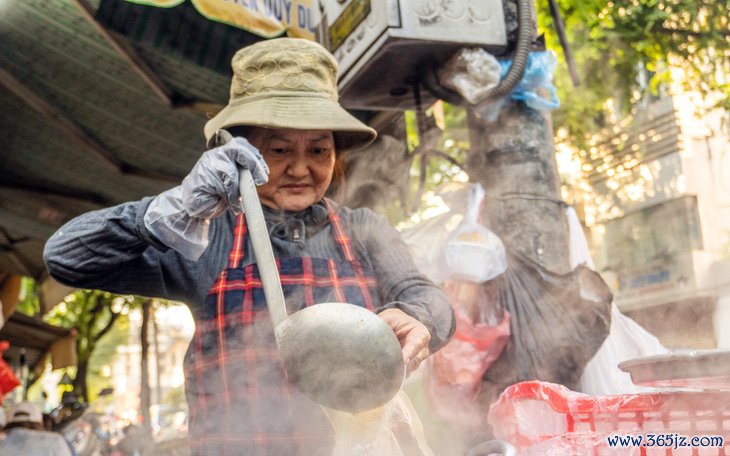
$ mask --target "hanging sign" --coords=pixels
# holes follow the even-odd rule
[[[340,14],[329,29],[330,41],[330,48],[333,50],[337,49],[361,22],[368,16],[371,10],[370,0],[353,0]]]
[[[317,0],[190,0],[197,10],[206,18],[240,28],[263,37],[270,38],[283,35],[314,40],[318,39],[316,35],[320,20],[320,15]],[[186,0],[126,0],[131,2],[151,6],[167,8],[177,6]]]
[[[186,0],[126,0],[130,2],[144,5],[157,7],[168,8],[174,7],[184,2]]]

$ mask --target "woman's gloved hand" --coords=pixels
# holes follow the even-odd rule
[[[407,375],[414,371],[430,355],[429,344],[431,337],[427,328],[417,320],[399,309],[395,308],[390,308],[378,313],[378,314],[391,328],[400,342]]]
[[[250,169],[255,184],[260,185],[268,181],[268,167],[259,151],[244,138],[236,137],[226,144],[205,152],[180,185],[160,194],[150,203],[144,216],[144,224],[148,231],[161,242],[191,260],[197,260],[208,246],[208,235],[209,221],[231,208],[237,215],[243,212],[239,189],[239,167]]]

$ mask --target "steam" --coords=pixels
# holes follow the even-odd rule
[[[408,175],[411,165],[405,143],[391,136],[381,135],[375,143],[365,149],[345,153],[344,159],[346,163],[347,175],[344,198],[344,204],[350,208],[367,207],[377,211],[388,204],[399,199],[404,180]]]

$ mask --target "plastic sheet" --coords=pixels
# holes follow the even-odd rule
[[[482,402],[492,403],[500,392],[510,385],[523,381],[536,379],[562,384],[575,389],[585,366],[603,343],[609,331],[612,294],[598,274],[582,266],[571,273],[562,275],[551,272],[525,256],[515,251],[508,250],[509,269],[496,279],[499,284],[499,301],[511,316],[511,339],[501,356],[486,373],[482,390],[487,395]]]
[[[205,152],[180,185],[160,194],[150,203],[144,216],[145,227],[161,242],[191,260],[197,260],[209,245],[208,232],[210,220],[231,209],[237,214],[242,212],[242,205],[240,199],[238,166],[249,169],[256,184],[260,185],[268,181],[268,168],[260,152],[244,138],[236,137],[228,143]]]
[[[499,61],[493,56],[481,48],[464,48],[451,58],[438,72],[439,83],[457,92],[472,105],[480,102],[490,89],[498,85],[501,75],[501,67]]]
[[[385,405],[377,409],[355,414],[323,408],[335,431],[335,447],[331,456],[434,456],[426,441],[422,424],[405,392],[401,391]]]
[[[509,442],[516,446],[520,455],[593,455],[632,454],[629,446],[620,447],[621,452],[614,453],[615,447],[610,446],[605,437],[619,435],[676,434],[690,437],[700,435],[721,435],[728,441],[730,429],[727,425],[727,412],[730,408],[730,392],[694,392],[686,391],[600,396],[591,396],[569,390],[563,386],[545,382],[531,381],[514,385],[505,390],[497,402],[490,407],[488,419],[493,428],[495,437]],[[647,451],[634,454],[667,455],[667,447],[656,447]],[[695,448],[700,454],[715,455],[720,454],[717,448]],[[698,454],[690,448],[685,448],[675,454]]]

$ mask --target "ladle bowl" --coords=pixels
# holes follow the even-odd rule
[[[289,380],[309,398],[326,407],[341,411],[356,413],[376,408],[385,404],[397,394],[403,382],[405,371],[400,344],[392,330],[380,317],[365,308],[345,303],[330,302],[310,306],[291,315],[276,327],[276,336],[281,357]]]

